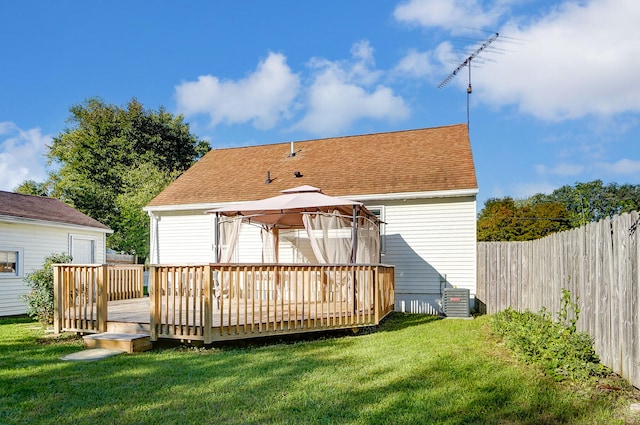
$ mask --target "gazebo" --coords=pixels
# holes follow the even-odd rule
[[[367,264],[380,263],[379,220],[362,203],[342,198],[328,196],[319,189],[311,186],[300,186],[291,189],[283,190],[281,195],[261,200],[245,202],[207,211],[216,215],[216,262],[225,263],[232,262],[242,226],[247,224],[259,226],[261,231],[262,263],[280,263],[279,249],[281,233],[293,230],[304,230],[301,238],[283,238],[304,254],[299,257],[301,262],[313,264]],[[310,245],[311,252],[303,248]]]

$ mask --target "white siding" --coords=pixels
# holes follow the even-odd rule
[[[385,233],[385,254],[382,259],[383,263],[395,266],[396,286],[396,309],[419,313],[436,313],[440,311],[441,290],[444,285],[470,289],[471,294],[475,294],[476,282],[476,203],[474,197],[384,202],[366,202],[370,205],[384,205]]]
[[[41,267],[46,257],[53,253],[69,253],[71,235],[82,236],[95,239],[95,254],[97,263],[105,263],[105,234],[101,232],[95,232],[88,230],[81,230],[73,228],[53,227],[43,225],[0,222],[0,249],[7,248],[22,248],[24,254],[22,259],[24,268],[24,276],[10,277],[4,276],[0,277],[0,316],[17,315],[26,313],[26,307],[20,296],[28,293],[29,289],[23,280],[25,274],[31,273]]]
[[[159,218],[157,226],[157,238],[159,243],[158,264],[207,263],[213,261],[213,216],[202,211],[186,211],[188,212],[158,214]]]
[[[367,205],[383,207],[385,224],[385,253],[381,262],[396,266],[396,309],[410,312],[435,314],[441,312],[441,291],[444,285],[470,289],[472,296],[476,293],[476,202],[474,196],[398,201],[366,201]],[[203,214],[204,210],[187,212],[159,213],[158,232],[160,263],[192,263],[213,261],[213,216]],[[245,224],[239,238],[236,258],[238,262],[258,263],[262,261],[259,227]],[[281,241],[281,262],[297,261],[291,248],[285,241]]]

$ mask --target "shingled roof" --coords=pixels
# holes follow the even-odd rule
[[[19,194],[10,192],[0,191],[0,220],[4,217],[9,217],[22,219],[43,221],[78,226],[94,228],[109,232],[111,231],[107,226],[71,207],[58,199],[45,197]]]
[[[208,153],[149,203],[147,207],[220,203],[260,199],[277,195],[282,190],[301,185],[309,185],[321,188],[324,193],[333,196],[348,196],[471,189],[478,189],[467,127],[462,124],[442,127],[294,142],[294,156],[290,156],[291,142],[275,144],[212,150]],[[267,172],[273,181],[266,185]],[[295,177],[297,171],[302,177]]]

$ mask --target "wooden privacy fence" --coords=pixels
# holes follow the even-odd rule
[[[57,334],[62,330],[82,332],[106,332],[107,310],[107,301],[138,298],[143,297],[143,265],[120,265],[116,266],[99,265],[57,264],[53,266],[54,282],[54,330]]]
[[[640,291],[638,286],[640,282],[640,252],[638,248],[640,239],[640,224],[638,211],[607,219],[576,229],[551,235],[535,241],[519,242],[482,242],[478,244],[478,272],[476,302],[482,313],[494,313],[510,307],[520,311],[538,311],[543,307],[556,314],[560,308],[561,288],[571,291],[572,298],[577,296],[580,312],[577,327],[593,337],[595,349],[603,363],[628,380],[636,387],[640,387]]]
[[[209,343],[215,340],[233,339],[284,333],[295,333],[340,328],[348,328],[378,324],[383,317],[394,309],[394,268],[381,265],[310,265],[292,264],[288,265],[242,264],[211,264],[187,266],[150,266],[150,275],[151,339],[172,338],[199,340]]]

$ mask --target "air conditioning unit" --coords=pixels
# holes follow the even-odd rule
[[[470,317],[470,293],[469,289],[455,288],[444,288],[443,293],[443,308],[444,314],[448,317],[466,318]]]

